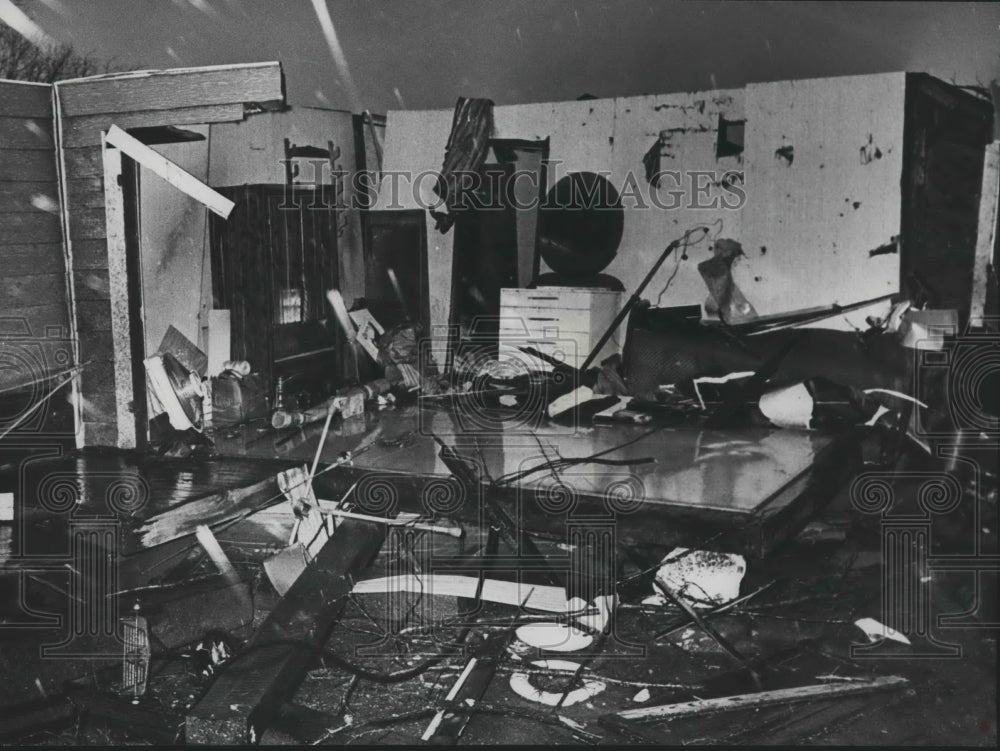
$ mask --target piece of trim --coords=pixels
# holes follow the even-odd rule
[[[981,326],[984,317],[989,279],[989,268],[993,262],[996,243],[997,220],[1000,209],[1000,141],[995,141],[985,146],[975,251],[969,322]]]
[[[121,181],[123,168],[121,151],[110,148],[105,144],[102,150],[105,205],[105,217],[113,354],[117,448],[136,448],[135,418],[130,406],[134,399],[134,387],[132,373],[132,356],[126,259],[127,247],[124,210],[124,191]]]
[[[74,277],[74,265],[70,227],[68,185],[63,135],[61,103],[58,84],[53,84],[51,98],[52,106],[54,153],[56,164],[57,186],[65,269],[67,313],[71,348],[74,366],[80,364],[80,347]],[[83,422],[82,393],[80,371],[74,375],[71,385],[71,402],[73,410],[75,445],[77,449],[83,448],[85,443],[85,434]]]
[[[226,220],[235,206],[234,202],[225,197],[153,149],[127,133],[116,125],[112,125],[105,136],[105,148],[109,145],[116,147],[134,160],[209,209]]]

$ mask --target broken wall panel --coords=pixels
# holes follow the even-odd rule
[[[751,84],[746,87],[746,144],[747,202],[743,209],[742,244],[748,258],[733,268],[737,284],[761,315],[836,303],[847,304],[891,294],[899,288],[899,254],[868,255],[870,250],[884,245],[901,232],[900,182],[903,172],[903,129],[906,76],[900,72],[887,74]]]
[[[81,360],[91,360],[96,367],[113,375],[105,379],[83,379],[83,403],[92,402],[83,421],[83,444],[131,447],[135,440],[132,429],[118,430],[121,417],[128,413],[132,395],[127,368],[114,369],[114,363],[132,362],[130,324],[126,319],[127,301],[120,301],[118,329],[111,326],[112,286],[108,268],[124,269],[124,264],[109,264],[108,234],[112,231],[107,225],[102,133],[114,124],[124,128],[207,123],[243,119],[246,104],[283,104],[283,76],[279,62],[256,64],[118,74],[57,83],[66,187],[66,209],[69,219],[69,254],[73,264],[74,294],[77,298],[77,326],[99,334],[88,338],[79,353]],[[117,289],[128,289],[125,280],[116,280]]]
[[[0,81],[0,260],[3,270],[0,286],[0,356],[5,365],[0,370],[0,389],[36,386],[39,379],[64,370],[71,364],[66,280],[56,176],[56,154],[52,139],[53,118],[51,89],[49,85]]]

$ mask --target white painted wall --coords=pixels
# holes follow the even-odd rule
[[[696,223],[712,224],[714,235],[740,240],[748,257],[735,263],[734,277],[760,315],[872,299],[897,290],[900,259],[895,254],[869,258],[867,252],[900,233],[904,73],[751,85],[746,89],[495,107],[496,138],[550,139],[550,186],[569,171],[610,171],[613,184],[624,193],[625,229],[618,255],[606,271],[622,280],[628,292],[632,292],[667,244]],[[663,130],[670,131],[661,160],[661,169],[708,171],[744,170],[748,200],[741,210],[690,208],[695,186],[686,180],[680,209],[641,208],[652,203],[641,160]],[[387,171],[418,174],[441,169],[453,112],[439,111],[390,111],[387,116],[384,164]],[[708,240],[689,251],[668,291],[659,297],[680,256],[669,259],[643,296],[662,305],[699,304],[708,292],[695,266],[711,254]],[[434,326],[447,325],[454,230],[441,235],[428,220],[429,273],[432,291],[431,316]],[[731,121],[746,118],[744,154],[739,157],[716,158],[717,127],[720,115]],[[378,209],[418,208],[418,204],[404,180],[395,191],[389,177],[381,182]],[[796,148],[792,166],[775,157],[776,148],[790,144]],[[869,142],[883,155],[862,165],[859,150]],[[677,187],[669,180],[658,189],[661,205]]]
[[[142,256],[141,260],[146,357],[155,353],[168,327],[172,325],[195,344],[199,343],[199,316],[203,286],[211,293],[210,263],[205,247],[207,215],[206,208],[144,167],[140,167],[140,215]],[[154,149],[199,179],[205,181],[208,171],[208,126],[184,126],[205,136],[207,140],[184,143],[155,145]]]
[[[748,200],[743,213],[742,242],[749,259],[738,270],[737,282],[761,314],[834,303],[846,304],[897,292],[899,277],[899,255],[893,254],[870,257],[867,252],[886,243],[901,232],[903,134],[905,73],[884,74],[749,85],[746,89],[747,143],[744,151]],[[788,144],[795,148],[791,166],[775,156],[775,150]]]

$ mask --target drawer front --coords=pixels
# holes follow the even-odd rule
[[[561,333],[591,333],[592,312],[588,310],[563,310],[557,309],[501,307],[499,325],[500,331],[536,333],[546,331],[557,331]]]
[[[557,336],[553,334],[542,336],[506,336],[501,331],[500,338],[500,353],[507,356],[499,359],[506,359],[515,358],[521,355],[519,346],[530,347],[575,367],[586,359],[591,347],[591,336],[586,333],[561,334]]]
[[[571,288],[541,288],[532,290],[516,288],[502,288],[501,293],[501,307],[548,309],[554,308],[561,309],[589,310],[596,306],[616,305],[620,297],[620,293],[592,290],[583,290]]]

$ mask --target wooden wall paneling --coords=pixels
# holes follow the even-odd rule
[[[89,147],[65,149],[66,177],[69,181],[84,178],[100,178],[103,174],[102,148],[98,145]],[[70,210],[73,210],[71,205]]]
[[[67,326],[67,307],[65,302],[56,302],[36,305],[29,305],[18,307],[5,307],[0,314],[0,332],[7,333],[12,323],[23,322],[24,330],[28,336],[44,336],[48,333],[61,332],[62,337],[68,335]]]
[[[100,240],[107,236],[106,220],[104,208],[75,208],[69,212],[70,229],[71,237],[74,243],[81,240]]]
[[[58,219],[58,186],[56,182],[27,181],[23,182],[0,182],[0,213],[48,213],[54,215]]]
[[[6,246],[0,246],[0,254],[2,258],[3,272],[5,276],[16,277],[27,275],[48,274],[64,274],[64,261],[62,243],[57,241],[49,243],[35,243]]]
[[[56,182],[56,164],[54,154],[50,151],[0,148],[0,174],[4,182],[10,183],[17,182]]]
[[[0,116],[0,144],[7,149],[43,150],[52,153],[54,147],[51,116],[43,118],[8,117]]]
[[[104,208],[103,178],[99,175],[67,180],[67,190],[68,204],[73,211],[92,208]]]
[[[105,422],[83,421],[83,444],[87,446],[111,446],[115,445],[117,434],[117,429],[114,422]]]
[[[111,299],[109,273],[108,269],[87,269],[85,270],[74,270],[73,275],[75,292],[77,301],[106,300]]]
[[[174,125],[179,126],[220,122],[241,121],[244,116],[244,105],[240,103],[229,103],[218,105],[135,111],[104,113],[90,116],[82,116],[67,118],[63,133],[63,141],[66,148],[82,147],[100,143],[102,134],[114,124],[123,129],[139,127]]]
[[[40,212],[28,213],[0,213],[0,247],[32,245],[37,244],[60,244],[62,239],[60,222],[57,215]],[[6,274],[12,272],[5,269]]]
[[[113,382],[114,374],[114,368],[113,363],[104,361],[91,361],[84,369],[81,374],[81,391],[86,397],[83,402],[84,406],[84,413],[83,418],[85,422],[104,422],[115,424],[115,395],[113,391],[105,388],[100,388],[102,384]],[[81,355],[82,362],[87,362],[87,358]],[[113,443],[105,445],[116,445]]]
[[[102,177],[104,173],[103,159],[100,146],[87,146],[79,149],[67,149],[63,152],[66,160],[66,180],[74,180],[85,178]]]
[[[86,361],[112,363],[114,358],[113,353],[113,341],[106,331],[88,331],[79,333],[81,358]]]
[[[69,117],[112,112],[159,110],[240,102],[256,102],[263,103],[284,101],[284,89],[280,64],[276,62],[258,64],[195,69],[183,69],[134,74],[59,83],[60,95],[64,114]]]
[[[62,299],[65,294],[65,276],[61,273],[51,274],[45,274],[22,276],[0,276],[0,298],[3,302],[4,310],[8,307],[28,307],[34,304],[47,304],[54,300]]]
[[[107,269],[108,263],[106,238],[90,239],[83,240],[74,238],[73,247],[73,262],[74,270],[97,269]]]
[[[96,331],[108,332],[112,331],[111,320],[111,307],[110,300],[105,299],[78,301],[76,306],[79,334]]]
[[[0,81],[0,115],[11,117],[46,118],[52,119],[51,97],[51,86],[47,84],[39,84],[23,82]]]

